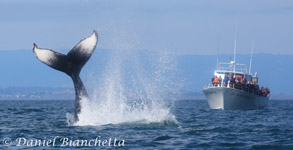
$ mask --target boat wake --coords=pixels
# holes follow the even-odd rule
[[[172,99],[171,95],[177,92],[180,85],[174,78],[176,78],[176,63],[173,55],[166,53],[150,53],[135,51],[122,51],[111,52],[107,61],[107,65],[104,67],[104,71],[94,68],[90,70],[91,74],[85,79],[89,80],[86,82],[90,95],[91,99],[82,98],[81,111],[79,115],[79,121],[74,123],[73,125],[82,126],[97,126],[111,124],[129,124],[129,123],[138,125],[151,124],[158,126],[163,125],[171,125],[177,124],[175,117],[171,112],[172,103]],[[67,119],[70,123],[70,114]]]

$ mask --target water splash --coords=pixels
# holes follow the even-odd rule
[[[79,121],[74,124],[76,125],[91,125],[122,124],[135,122],[146,123],[170,122],[177,123],[175,116],[171,113],[170,108],[172,104],[172,99],[168,96],[175,93],[181,85],[174,80],[176,72],[176,65],[174,56],[164,52],[160,53],[126,50],[122,51],[116,51],[109,55],[108,63],[101,76],[95,76],[95,74],[101,74],[99,69],[93,68],[91,75],[88,77],[87,86],[90,91],[91,100],[84,98],[81,104],[81,112],[79,116]]]

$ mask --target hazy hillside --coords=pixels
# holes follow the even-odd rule
[[[0,87],[4,88],[7,87],[29,87],[72,88],[73,84],[70,78],[62,73],[54,70],[41,63],[36,59],[31,50],[19,50],[17,51],[0,51],[0,66],[1,70],[0,79]],[[260,84],[271,88],[272,94],[280,95],[281,94],[290,95],[293,93],[293,89],[289,81],[292,74],[293,55],[254,54],[252,73],[253,72],[258,71]],[[168,65],[176,64],[176,70],[178,72],[173,80],[182,80],[184,84],[180,90],[190,92],[201,92],[203,86],[209,82],[210,82],[213,72],[216,67],[216,56],[210,55],[180,55],[178,56],[170,55],[171,59]],[[113,52],[109,50],[96,50],[96,51],[88,64],[86,65],[81,74],[82,78],[87,78],[93,69],[100,70],[93,75],[98,79],[102,73],[106,71],[105,67],[108,61],[114,61],[109,59]],[[144,68],[146,73],[152,66],[147,64],[152,61],[148,60],[151,57],[155,57],[156,53],[149,54],[147,51],[141,51],[138,58],[142,64],[142,66],[149,66]],[[239,63],[249,63],[249,55],[237,55],[237,59]],[[220,61],[228,61],[232,55],[220,55]],[[83,79],[87,82],[92,82],[85,79]],[[135,56],[128,59],[136,58]],[[127,71],[127,67],[123,68]],[[130,70],[129,73],[133,73]]]

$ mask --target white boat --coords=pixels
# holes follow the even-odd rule
[[[244,64],[236,64],[235,57],[235,49],[234,52],[234,60],[229,63],[218,63],[218,68],[214,72],[214,76],[220,77],[223,79],[221,83],[215,84],[214,85],[210,84],[204,87],[203,92],[206,98],[211,109],[240,110],[259,109],[264,108],[267,106],[269,98],[269,90],[267,91],[262,91],[266,93],[264,94],[255,86],[258,85],[258,81],[257,72],[253,78],[251,74],[251,70],[252,54],[251,57],[249,73],[247,73],[247,66]],[[226,82],[224,82],[225,75],[236,77],[241,77],[247,81],[244,81],[245,84],[231,84]],[[251,89],[251,84],[246,83],[253,83],[253,89]]]

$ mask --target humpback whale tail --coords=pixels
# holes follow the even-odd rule
[[[86,63],[89,59],[94,51],[97,43],[98,38],[97,33],[95,30],[92,35],[82,40],[75,46],[69,51],[67,55],[48,49],[38,48],[36,44],[34,42],[33,47],[33,51],[35,55],[40,61],[49,66],[55,69],[65,73],[71,77],[73,81],[75,90],[76,97],[75,104],[75,121],[79,121],[78,115],[80,112],[80,102],[83,97],[89,98],[87,97],[89,97],[85,88],[79,76],[80,72],[82,68]]]

